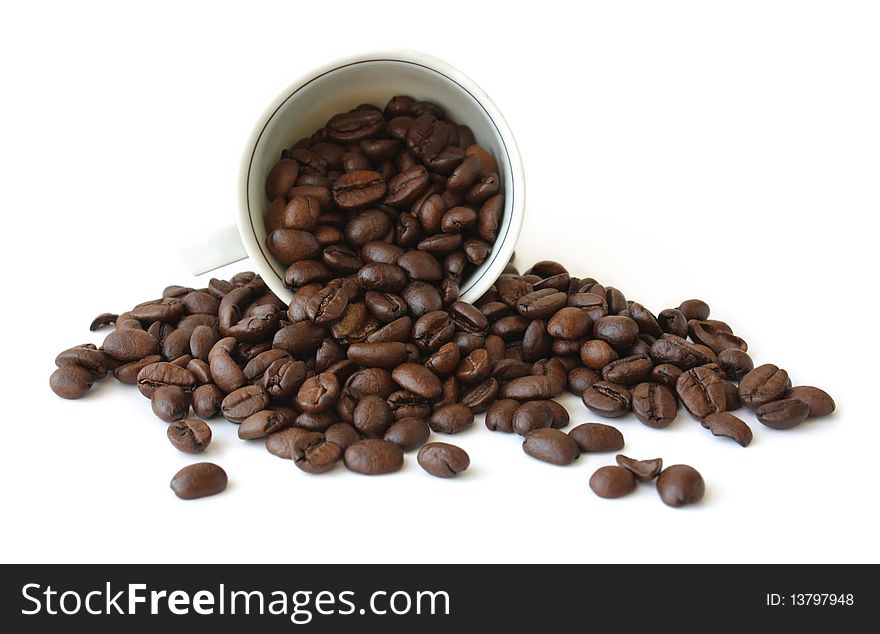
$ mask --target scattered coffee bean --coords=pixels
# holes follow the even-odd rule
[[[679,464],[668,467],[661,472],[657,478],[656,486],[658,493],[665,504],[672,507],[678,507],[699,502],[705,494],[705,484],[701,475],[693,467]]]
[[[567,465],[574,461],[580,454],[579,444],[569,435],[557,429],[549,428],[539,428],[528,433],[523,442],[523,449],[526,454],[543,461],[558,465]]]
[[[809,408],[809,417],[820,417],[830,415],[835,409],[835,405],[834,401],[825,391],[815,387],[809,386],[796,386],[788,390],[783,397],[786,399],[797,399],[807,404]]]
[[[728,412],[719,412],[708,415],[701,422],[702,426],[710,430],[714,436],[721,436],[731,438],[744,447],[749,445],[753,437],[752,432],[748,425],[739,418]]]
[[[166,422],[171,422],[180,420],[185,418],[189,410],[190,405],[191,395],[185,392],[179,387],[171,385],[164,385],[155,390],[151,399],[151,405],[153,413],[159,418]]]
[[[168,439],[175,448],[184,453],[199,453],[205,450],[211,442],[212,435],[211,428],[203,421],[199,419],[185,419],[175,421],[168,426],[167,431]]]
[[[638,420],[649,427],[660,428],[668,426],[674,419],[677,413],[678,406],[673,392],[667,386],[657,383],[646,382],[638,384],[632,393],[632,408]]]
[[[587,408],[599,415],[613,418],[623,416],[631,409],[632,399],[630,391],[623,386],[604,381],[599,381],[583,392],[582,399]]]
[[[427,423],[422,418],[406,417],[396,421],[384,432],[384,439],[397,444],[406,452],[419,447],[426,443],[430,436],[430,429]]]
[[[366,475],[379,475],[394,472],[402,468],[404,460],[403,451],[396,443],[380,439],[363,439],[352,444],[344,451],[344,463],[349,470]]]
[[[442,478],[450,478],[465,470],[469,467],[470,461],[468,454],[462,449],[454,445],[440,442],[432,442],[422,446],[418,452],[417,459],[420,466],[431,475]]]
[[[644,482],[652,480],[658,476],[662,469],[662,459],[658,458],[647,460],[635,460],[619,453],[615,458],[618,465],[628,470],[634,475],[637,480]]]
[[[754,410],[767,403],[780,399],[792,386],[787,372],[772,364],[765,364],[755,368],[746,374],[740,382],[738,390],[741,401],[748,408]]]
[[[616,451],[622,449],[625,443],[622,433],[614,427],[599,423],[584,423],[567,432],[575,441],[582,452],[603,452]]]
[[[189,465],[178,471],[172,479],[170,485],[175,494],[182,499],[194,499],[218,494],[226,488],[228,481],[227,473],[216,464],[204,462]]]
[[[636,486],[636,478],[630,470],[619,466],[604,466],[595,471],[589,481],[590,488],[600,497],[609,499],[618,498],[628,494],[635,490]]]
[[[807,403],[796,398],[787,398],[766,403],[757,408],[755,413],[758,420],[767,427],[780,430],[789,429],[800,424],[809,416],[810,408]]]

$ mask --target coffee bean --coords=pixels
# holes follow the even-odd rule
[[[624,447],[624,438],[621,432],[614,427],[599,423],[584,423],[567,432],[575,441],[582,452],[600,452],[617,451]]]
[[[693,319],[702,320],[709,319],[710,309],[707,303],[698,299],[684,300],[678,308],[688,322]]]
[[[326,441],[320,433],[313,436],[301,435],[293,442],[290,454],[295,465],[304,472],[312,474],[319,474],[327,472],[339,461],[343,454],[342,448],[333,442]]]
[[[362,342],[350,344],[347,353],[349,359],[362,366],[387,368],[392,369],[403,363],[408,357],[407,346],[401,342],[389,342],[375,343]]]
[[[436,477],[446,478],[453,477],[469,468],[470,460],[468,454],[461,448],[450,444],[439,442],[424,444],[419,451],[417,457],[419,465],[430,474]]]
[[[554,411],[547,405],[548,401],[538,400],[525,402],[517,409],[513,416],[512,425],[513,431],[521,436],[525,436],[536,429],[552,427],[554,420]]]
[[[649,374],[653,368],[653,364],[647,356],[630,356],[613,361],[602,368],[602,377],[603,381],[615,383],[622,385],[629,386],[636,384],[644,380]]]
[[[303,411],[316,414],[329,410],[337,401],[340,392],[340,388],[337,377],[329,372],[325,372],[305,380],[297,392],[296,401],[297,406]]]
[[[672,507],[678,507],[699,502],[705,494],[705,484],[701,475],[696,470],[689,466],[680,464],[668,467],[659,474],[656,484],[657,491],[664,503]]]
[[[95,380],[100,380],[106,377],[108,370],[108,358],[103,352],[98,350],[91,344],[87,344],[70,348],[58,354],[55,359],[55,365],[60,368],[67,366],[78,366],[88,370]]]
[[[155,337],[142,330],[124,329],[126,330],[117,330],[108,334],[102,345],[102,350],[115,360],[125,362],[134,361],[155,353],[158,348],[158,343]]]
[[[797,426],[809,416],[810,409],[809,404],[796,398],[786,398],[763,404],[756,409],[756,416],[761,423],[770,428],[783,430]]]
[[[521,404],[519,401],[512,399],[501,399],[492,404],[486,413],[485,422],[486,426],[489,430],[510,433],[514,432],[513,423],[514,416]]]
[[[53,372],[50,378],[50,387],[55,394],[63,398],[70,399],[78,399],[85,395],[92,386],[95,379],[92,373],[85,368],[75,365],[61,367]]]
[[[243,440],[249,440],[263,438],[280,430],[293,425],[297,414],[294,410],[284,407],[279,407],[275,409],[266,409],[255,412],[242,421],[238,429],[238,437]]]
[[[604,466],[595,471],[589,481],[589,485],[593,492],[600,497],[609,499],[618,498],[628,494],[635,490],[636,486],[636,478],[630,470],[619,466]]]
[[[185,418],[189,410],[191,397],[190,393],[184,392],[181,388],[171,385],[164,385],[155,389],[151,398],[151,405],[153,413],[159,418],[166,422],[171,422],[180,420]]]
[[[741,379],[738,390],[741,401],[748,408],[754,410],[767,403],[781,399],[792,386],[787,372],[772,364],[765,364],[755,368],[749,372]]]
[[[523,442],[523,449],[526,454],[543,461],[558,465],[567,465],[574,461],[580,454],[580,449],[576,441],[565,433],[553,428],[539,428],[528,433]],[[531,405],[529,403],[522,406]]]
[[[828,393],[818,388],[810,386],[796,386],[788,390],[783,397],[786,399],[797,399],[807,404],[809,409],[809,417],[818,417],[830,415],[835,409],[835,405],[834,401]]]
[[[362,438],[361,434],[350,424],[345,422],[340,422],[332,425],[324,431],[325,439],[338,445],[343,451],[349,446]]]
[[[715,360],[695,345],[677,336],[669,334],[665,334],[651,345],[650,356],[656,364],[672,364],[683,370],[687,370],[713,361]]]
[[[646,482],[656,478],[662,469],[662,459],[658,458],[649,460],[635,460],[619,453],[615,458],[618,465],[630,471],[638,481]]]
[[[727,412],[712,413],[701,421],[702,426],[710,430],[714,436],[719,436],[731,438],[744,447],[749,445],[752,439],[752,432],[748,425],[739,418]]]
[[[199,419],[186,419],[182,420],[178,420],[170,424],[167,429],[167,436],[172,445],[181,452],[194,454],[202,452],[210,444],[212,435],[210,427],[203,421]]]
[[[717,358],[718,363],[729,379],[739,381],[754,368],[752,360],[748,354],[742,350],[735,348],[728,348],[719,352]]]
[[[201,462],[186,466],[176,473],[172,479],[170,485],[176,496],[182,499],[194,499],[218,494],[226,488],[228,481],[227,473],[215,463]]]
[[[148,398],[152,398],[153,394],[157,388],[165,386],[175,386],[188,393],[196,386],[196,380],[192,373],[185,369],[168,362],[156,362],[143,367],[138,373],[137,384],[139,391]]]
[[[683,338],[687,336],[688,331],[687,324],[687,320],[682,312],[677,309],[666,309],[658,313],[657,320],[663,333],[668,333]]]
[[[628,317],[613,315],[609,315],[596,321],[593,327],[593,331],[595,338],[602,340],[614,347],[625,348],[633,345],[635,342],[639,333],[639,329],[637,323]]]
[[[296,427],[289,427],[272,433],[266,437],[265,445],[268,452],[281,458],[287,459],[291,459],[294,448],[300,438],[313,438],[309,435],[315,433],[308,430]],[[316,436],[320,438],[320,433]]]
[[[437,408],[432,414],[429,421],[430,428],[434,431],[440,433],[454,434],[463,431],[471,426],[474,421],[474,414],[470,408],[462,404],[452,403]]]
[[[617,360],[619,356],[617,352],[607,342],[596,339],[584,342],[580,349],[580,358],[585,367],[594,370],[602,370],[605,366]]]
[[[402,468],[404,462],[402,449],[395,443],[380,439],[363,439],[352,444],[344,451],[344,463],[349,470],[366,475],[379,475],[394,472]]]
[[[392,378],[400,387],[426,399],[434,399],[440,396],[441,390],[441,386],[439,378],[427,368],[421,365],[413,363],[405,363],[396,367],[392,373]]]
[[[260,385],[247,385],[236,390],[228,394],[221,403],[221,412],[224,417],[231,422],[240,423],[253,414],[267,407],[269,403],[269,398],[267,393]]]
[[[386,399],[376,395],[368,395],[361,399],[353,411],[353,425],[360,433],[369,438],[381,438],[393,421],[393,417],[391,409]]]
[[[385,440],[398,444],[403,451],[409,451],[419,447],[426,443],[430,436],[430,428],[423,418],[406,417],[397,420],[386,430],[383,436]]]
[[[697,367],[683,373],[678,379],[676,388],[678,396],[685,407],[694,417],[700,420],[711,414],[726,411],[726,403],[723,382],[716,373],[706,367]]]
[[[583,367],[574,367],[568,374],[567,390],[572,394],[577,396],[581,396],[585,390],[599,380],[599,374],[594,370]]]
[[[520,297],[516,302],[516,309],[519,314],[530,319],[548,319],[561,309],[567,305],[567,296],[563,293],[557,291],[553,289],[546,289],[528,293]]]
[[[646,382],[638,384],[632,393],[632,408],[638,420],[649,427],[663,428],[669,425],[674,419],[677,413],[677,404],[674,393],[666,386],[658,383]]]
[[[547,332],[550,336],[565,339],[580,339],[588,334],[592,326],[592,321],[588,313],[581,308],[571,307],[565,307],[558,310],[550,319],[547,324]]]
[[[587,408],[599,415],[607,417],[619,417],[631,410],[632,398],[630,391],[621,385],[603,381],[599,381],[583,392],[582,399]]]

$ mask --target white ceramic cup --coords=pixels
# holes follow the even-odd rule
[[[414,51],[389,51],[347,57],[315,70],[292,84],[270,105],[256,124],[241,162],[237,229],[231,226],[212,232],[202,240],[203,249],[193,252],[191,245],[186,253],[192,273],[201,274],[250,255],[254,267],[274,293],[288,303],[293,293],[283,285],[284,265],[275,259],[265,246],[266,233],[264,215],[268,206],[264,191],[266,177],[284,149],[323,126],[331,115],[349,110],[362,102],[383,106],[391,96],[402,94],[441,104],[453,121],[470,126],[477,142],[494,156],[498,165],[505,196],[503,216],[491,254],[483,264],[460,282],[460,296],[463,301],[473,302],[486,292],[502,272],[512,255],[524,218],[525,188],[523,166],[512,132],[494,103],[471,79],[441,60]]]

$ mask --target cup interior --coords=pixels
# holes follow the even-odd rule
[[[282,151],[321,127],[336,113],[347,111],[362,103],[372,103],[382,108],[393,95],[403,94],[442,105],[452,120],[470,127],[477,142],[494,156],[498,164],[505,198],[505,208],[493,249],[486,261],[460,283],[461,300],[472,302],[486,291],[511,257],[521,221],[512,222],[518,204],[521,217],[522,205],[517,199],[514,164],[515,148],[502,131],[503,122],[498,123],[470,85],[453,71],[447,72],[417,60],[373,58],[334,66],[293,87],[278,102],[256,134],[250,157],[246,157],[246,194],[239,222],[240,232],[259,272],[273,291],[284,301],[290,301],[292,294],[282,283],[285,265],[275,259],[265,246],[266,231],[264,218],[269,202],[265,199],[264,184],[268,173],[279,159]]]

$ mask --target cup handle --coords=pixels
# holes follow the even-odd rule
[[[191,244],[181,247],[181,255],[193,275],[200,275],[234,262],[245,259],[248,255],[240,237],[239,231],[235,225],[231,224],[221,228],[203,233],[196,247]]]

